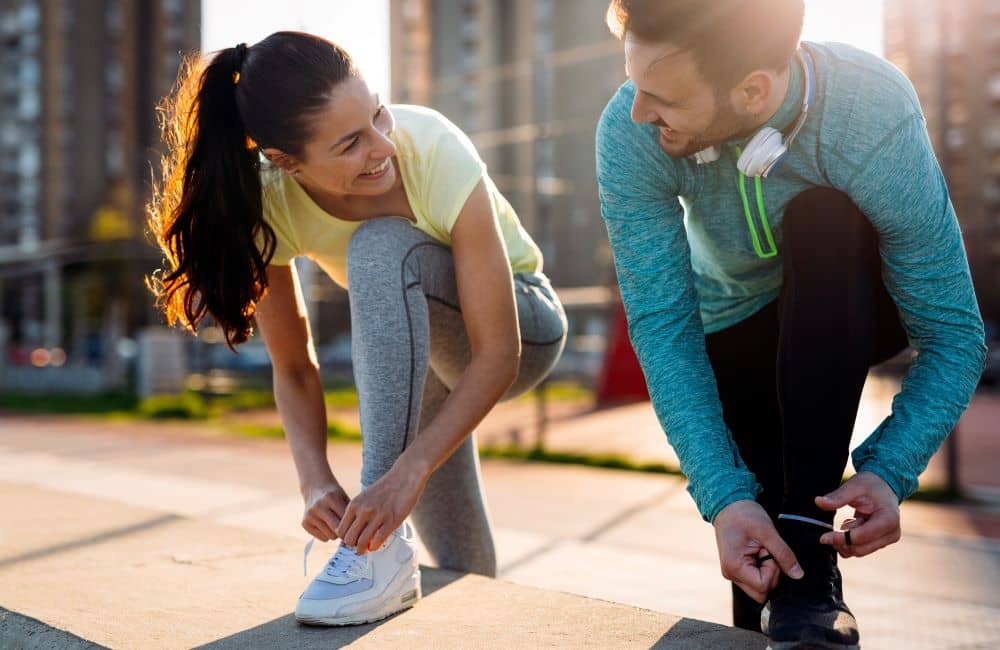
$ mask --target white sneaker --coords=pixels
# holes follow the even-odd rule
[[[402,526],[390,536],[380,549],[359,556],[353,549],[342,544],[325,567],[302,594],[296,607],[295,618],[303,624],[339,626],[375,622],[412,606],[421,598],[420,574],[412,526],[406,521]]]

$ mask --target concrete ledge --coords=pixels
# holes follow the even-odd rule
[[[619,604],[428,568],[424,573],[424,598],[415,608],[377,624],[345,628],[313,628],[297,625],[290,612],[307,579],[301,576],[301,542],[295,539],[92,497],[0,481],[0,512],[4,513],[0,538],[0,648],[253,648],[410,647],[428,645],[438,648],[601,647],[763,648],[762,636]]]

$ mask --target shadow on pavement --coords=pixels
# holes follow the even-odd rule
[[[275,648],[294,648],[302,650],[340,648],[359,640],[384,624],[406,613],[402,612],[392,617],[372,624],[337,627],[320,627],[300,625],[291,614],[210,643],[198,646],[199,650],[224,650],[262,647]],[[462,573],[437,569],[432,572],[423,570],[421,583],[423,599],[463,577]]]
[[[166,525],[184,519],[180,516],[171,514],[157,517],[129,526],[104,532],[77,540],[56,545],[8,557],[0,558],[0,569],[23,562],[38,559],[87,546],[99,544],[113,539],[127,536],[134,533]]]
[[[54,628],[40,620],[0,607],[0,647],[7,648],[58,648],[62,650],[103,650],[107,647],[98,645],[65,631]]]
[[[767,644],[766,638],[762,635],[743,630],[681,617],[651,648],[655,650],[682,648],[689,649],[700,648],[716,650],[763,650]]]

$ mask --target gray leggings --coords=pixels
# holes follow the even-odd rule
[[[470,362],[470,346],[460,310],[453,260],[450,249],[398,218],[380,218],[367,221],[356,231],[350,243],[347,261],[354,375],[359,397],[363,445],[362,486],[371,485],[388,471],[414,437],[433,419]],[[411,517],[427,549],[440,567],[496,576],[496,555],[480,480],[475,438],[471,435],[432,476]],[[566,341],[565,313],[545,275],[514,274],[515,295],[522,343],[522,356],[518,376],[504,399],[523,393],[541,381],[557,362]]]

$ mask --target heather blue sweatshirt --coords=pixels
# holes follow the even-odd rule
[[[762,260],[755,251],[738,190],[737,141],[724,144],[719,161],[705,165],[669,158],[659,146],[656,128],[631,122],[630,109],[636,88],[627,81],[606,106],[597,130],[597,170],[601,204],[628,318],[630,335],[645,374],[653,406],[689,480],[689,489],[703,517],[711,522],[722,508],[739,499],[754,499],[760,487],[739,456],[732,436],[725,424],[715,382],[705,349],[704,336],[744,320],[778,297],[782,280],[782,223],[785,206],[798,194],[812,187],[831,187],[847,193],[871,222],[879,235],[883,280],[899,311],[911,344],[919,353],[893,402],[892,413],[853,454],[855,468],[881,476],[902,500],[916,489],[918,477],[971,400],[985,361],[984,333],[957,219],[931,146],[914,88],[900,71],[881,58],[839,43],[808,44],[816,62],[817,92],[808,117],[783,164],[763,182],[764,203],[779,255]],[[786,100],[767,125],[782,129],[795,120],[801,106],[803,79],[800,67],[794,65]]]

